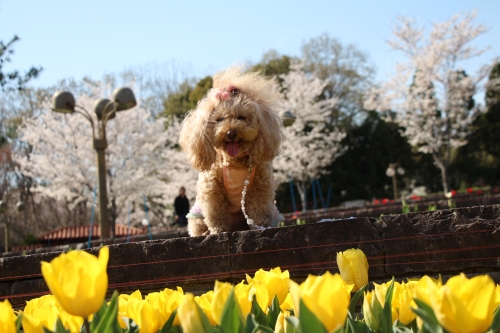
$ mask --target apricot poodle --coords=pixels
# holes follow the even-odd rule
[[[282,218],[275,206],[274,201],[276,188],[272,174],[272,161],[279,151],[283,138],[282,124],[279,116],[275,109],[275,104],[280,96],[275,81],[256,72],[245,72],[242,67],[234,66],[214,76],[213,87],[198,104],[196,109],[189,112],[183,123],[179,141],[182,148],[187,153],[190,164],[199,171],[196,202],[188,215],[188,229],[191,236],[195,236],[265,227],[276,226]]]

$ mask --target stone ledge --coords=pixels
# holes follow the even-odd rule
[[[368,218],[357,218],[271,229],[225,233],[203,237],[180,238],[111,245],[108,269],[110,293],[115,290],[126,293],[139,289],[145,293],[169,287],[182,286],[184,290],[199,294],[212,289],[215,279],[237,283],[260,268],[270,268],[278,266],[289,270],[292,278],[299,283],[310,274],[323,274],[326,270],[337,272],[336,253],[351,248],[361,248],[368,257],[370,267],[369,274],[371,281],[388,280],[394,275],[397,279],[428,274],[454,275],[464,271],[472,275],[488,272],[499,283],[500,269],[500,232],[493,231],[500,226],[500,206],[482,206],[432,212],[425,212],[383,217],[379,222]],[[0,258],[0,297],[7,296],[15,306],[22,306],[26,300],[48,291],[40,272],[40,261],[49,261],[61,252],[34,255]],[[98,248],[91,248],[89,252],[97,255]]]

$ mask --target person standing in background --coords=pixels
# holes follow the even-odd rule
[[[174,203],[174,207],[176,216],[176,220],[175,221],[172,225],[178,224],[181,228],[187,226],[188,222],[186,216],[189,211],[189,201],[185,193],[186,191],[184,187],[180,187],[179,192],[179,196],[176,197]]]

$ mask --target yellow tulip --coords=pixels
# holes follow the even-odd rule
[[[393,295],[392,293],[391,306],[392,320],[393,324],[398,318],[397,310],[399,307],[399,295],[401,286],[399,282],[394,282]],[[380,284],[373,283],[375,287],[374,291],[377,298],[382,308],[384,308],[385,300],[388,289],[392,281],[384,283],[379,285]]]
[[[397,294],[398,300],[398,317],[399,321],[406,325],[412,322],[416,317],[415,313],[412,310],[412,308],[416,308],[417,306],[413,299],[413,296],[415,284],[413,283],[402,283],[398,295]]]
[[[216,324],[212,316],[211,309],[211,304],[213,299],[214,291],[210,291],[200,296],[196,296],[194,299],[209,320],[211,326],[215,326]],[[176,317],[179,318],[179,316]]]
[[[432,303],[431,298],[435,296],[438,292],[439,288],[441,288],[441,282],[433,279],[428,276],[423,276],[417,283],[414,289],[414,293],[413,297],[429,305]]]
[[[346,285],[339,274],[333,275],[327,271],[324,275],[316,277],[310,276],[300,286],[290,280],[290,292],[295,303],[295,309],[299,312],[298,303],[300,299],[304,304],[319,320],[329,332],[344,326],[346,320],[350,298],[350,292],[353,285]]]
[[[205,332],[205,328],[202,319],[202,311],[196,303],[193,294],[187,293],[184,298],[183,302],[179,306],[177,314],[179,316],[180,322],[183,332],[188,333],[201,333]]]
[[[215,283],[214,294],[211,305],[211,312],[213,320],[215,321],[217,325],[221,324],[223,310],[233,286],[229,283],[222,282],[216,281]]]
[[[118,320],[120,327],[125,329],[127,326],[125,319],[127,316],[127,311],[128,301],[125,300],[121,298],[118,298],[118,312],[117,314]]]
[[[249,298],[251,287],[250,285],[246,284],[242,281],[242,282],[238,284],[234,287],[234,291],[235,297],[244,318],[250,313],[252,304],[251,299],[249,299]]]
[[[284,324],[285,326],[286,319],[285,321],[285,316],[283,312],[280,312],[276,322],[275,329],[275,333],[285,333]]]
[[[468,279],[464,274],[460,274],[449,279],[445,285],[439,288],[437,292],[430,295],[430,305],[433,309],[437,319],[444,328],[449,331],[455,333],[477,333],[486,331],[490,326],[495,308],[495,285],[491,278],[486,275],[478,276]]]
[[[286,321],[286,317],[290,315],[288,311],[284,311],[286,312],[280,312],[276,322],[275,329],[275,333],[290,333],[295,332],[295,330],[292,325],[291,325]]]
[[[365,322],[370,329],[375,332],[379,332],[381,328],[382,320],[382,315],[383,309],[374,291],[369,292],[364,292],[364,298],[362,307],[363,311],[363,314]]]
[[[184,292],[180,286],[175,290],[166,288],[159,294],[163,295],[164,300],[163,304],[160,308],[160,313],[163,319],[162,321],[163,325],[168,319],[172,313],[177,309],[184,299]],[[174,321],[172,325],[176,326],[180,325],[179,317],[176,315]]]
[[[500,285],[497,285],[495,289],[495,308],[499,306],[500,306]]]
[[[284,301],[280,306],[281,311],[286,312],[284,311],[290,310],[294,310],[294,306],[292,298],[290,293],[288,293]]]
[[[268,293],[268,302],[267,307],[271,306],[273,298],[277,296],[280,305],[284,301],[288,293],[289,287],[289,283],[290,279],[288,270],[281,272],[280,266],[275,268],[267,271],[260,269],[255,273],[253,279],[247,275],[247,280],[250,285],[253,280],[257,280],[261,282],[267,289]]]
[[[368,263],[367,259],[365,255],[362,250],[356,249],[350,249],[343,252],[337,253],[337,264],[342,278],[346,283],[355,285],[352,291],[356,291],[368,284]]]
[[[41,268],[43,276],[52,294],[54,295],[65,311],[72,315],[88,318],[92,314],[96,312],[101,306],[107,291],[108,279],[106,268],[109,256],[109,251],[108,247],[103,247],[99,252],[98,258],[84,251],[71,251],[65,254],[61,254],[49,263],[43,261]]]
[[[125,318],[127,318],[127,308],[129,300],[135,299],[136,300],[141,300],[143,299],[140,290],[136,290],[131,294],[130,295],[126,294],[120,294],[118,297],[118,313],[117,315],[120,327],[122,328],[126,328],[127,326],[126,321],[125,323]]]
[[[83,318],[78,316],[74,316],[69,314],[62,308],[60,308],[59,311],[59,317],[64,327],[72,333],[80,333],[82,325],[83,325]]]
[[[23,328],[26,333],[44,333],[44,327],[53,331],[59,314],[59,310],[57,306],[57,302],[53,295],[46,295],[41,297],[28,301],[23,312],[22,323]]]
[[[263,312],[266,313],[268,312],[268,305],[270,301],[269,298],[269,294],[267,289],[263,283],[262,283],[258,280],[251,280],[253,281],[249,284],[250,288],[248,298],[249,301],[252,301],[254,296],[255,296],[256,300],[257,303]]]
[[[6,301],[0,302],[0,332],[11,333],[16,333],[16,329],[15,325],[16,317],[11,306],[10,302],[8,300],[4,300]]]
[[[156,333],[161,327],[160,316],[158,310],[154,309],[148,301],[142,300],[130,299],[127,306],[127,317],[131,318],[140,328],[139,333]]]
[[[128,302],[131,299],[142,300],[143,298],[141,293],[140,290],[136,290],[131,294],[130,295],[126,294],[120,294],[118,298],[124,300]]]

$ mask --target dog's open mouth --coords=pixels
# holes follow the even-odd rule
[[[227,143],[226,150],[227,154],[231,157],[235,157],[238,155],[239,151],[239,142],[233,141]]]

